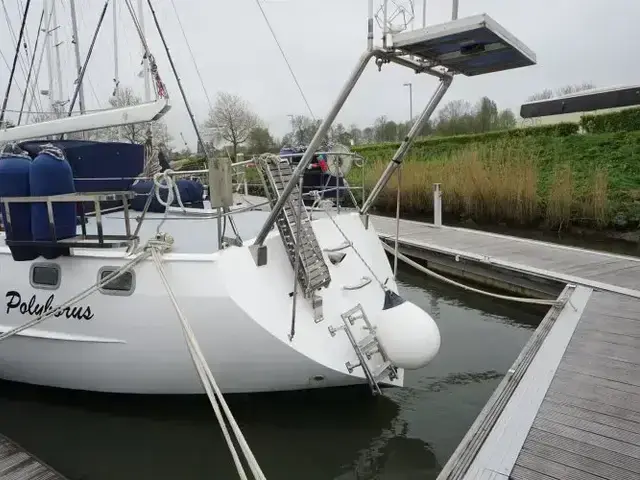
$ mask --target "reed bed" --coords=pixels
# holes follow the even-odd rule
[[[462,219],[471,219],[479,223],[502,223],[515,226],[530,226],[544,224],[549,228],[564,229],[573,223],[590,224],[603,228],[608,222],[608,176],[606,170],[596,170],[583,182],[586,186],[580,194],[576,193],[574,173],[570,165],[560,163],[554,167],[550,177],[541,178],[539,160],[535,152],[520,145],[506,142],[493,145],[472,146],[428,161],[410,156],[402,167],[401,186],[401,213],[405,216],[418,216],[431,215],[433,211],[432,184],[442,183],[443,214]],[[394,176],[382,193],[375,207],[380,212],[395,213],[398,176]],[[365,173],[365,187],[370,190],[388,163],[381,159],[376,159],[367,166]]]

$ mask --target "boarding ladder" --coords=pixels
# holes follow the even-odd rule
[[[299,268],[297,273],[298,279],[306,297],[313,297],[314,301],[319,301],[313,293],[319,289],[328,286],[331,280],[328,267],[324,260],[322,252],[312,228],[310,217],[303,205],[300,214],[299,223],[298,214],[301,191],[297,185],[287,200],[276,221],[284,246],[291,263],[294,268],[296,264],[296,251],[299,255]],[[256,160],[256,165],[261,176],[268,200],[272,208],[280,197],[285,187],[292,177],[291,163],[275,155],[263,155]],[[300,223],[300,246],[296,249],[296,241],[298,237],[297,224]]]
[[[389,380],[397,379],[397,369],[389,360],[378,340],[375,327],[372,326],[361,304],[341,314],[343,324],[337,327],[329,326],[328,330],[332,337],[339,331],[343,330],[347,336],[355,352],[357,359],[355,363],[349,361],[344,365],[351,374],[357,367],[361,367],[374,395],[381,393],[379,382],[388,376]],[[358,341],[357,324],[361,321],[360,327],[367,333]]]

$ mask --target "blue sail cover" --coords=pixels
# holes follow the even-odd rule
[[[18,145],[34,159],[39,153],[42,145],[50,143],[62,150],[72,169],[77,192],[96,192],[129,190],[134,180],[132,178],[138,176],[144,169],[144,146],[137,144],[114,142],[100,142],[77,140],[39,140],[23,142]]]

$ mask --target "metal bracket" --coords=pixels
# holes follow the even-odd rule
[[[255,244],[248,247],[251,253],[255,263],[258,267],[263,266],[267,264],[267,247],[264,245],[259,245]]]

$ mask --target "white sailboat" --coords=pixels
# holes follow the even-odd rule
[[[203,387],[193,365],[176,309],[189,321],[203,355],[223,392],[255,392],[369,384],[375,393],[383,386],[403,386],[404,369],[420,368],[434,358],[441,344],[437,325],[428,314],[400,297],[388,259],[367,214],[451,83],[454,74],[474,75],[534,64],[535,56],[485,14],[404,33],[394,32],[384,19],[383,47],[373,46],[373,4],[370,0],[368,47],[296,168],[287,159],[267,154],[252,160],[260,171],[270,208],[265,212],[245,203],[236,206],[230,192],[232,164],[210,161],[211,210],[174,206],[155,213],[150,205],[169,203],[180,193],[170,172],[156,176],[139,213],[134,213],[132,183],[117,192],[75,192],[37,197],[4,195],[0,201],[14,218],[4,217],[7,232],[0,247],[0,289],[4,294],[4,307],[0,315],[0,378],[34,384],[95,391],[158,394],[202,393]],[[439,78],[441,84],[367,199],[358,209],[345,209],[321,200],[322,211],[304,207],[299,180],[368,63],[374,58],[380,66],[390,61]],[[45,240],[12,240],[16,205],[48,204],[47,228],[58,231],[53,206],[66,202],[100,202],[117,201],[122,207],[107,213],[98,208],[78,226],[75,236]],[[161,99],[143,106],[0,130],[0,142],[22,140],[102,126],[149,121],[165,114],[169,100]],[[20,247],[55,253],[17,262],[11,253]],[[330,153],[326,157],[338,175],[347,152]],[[110,172],[94,180],[119,181],[127,175]],[[78,294],[102,282],[91,295],[78,299]],[[227,222],[235,235],[226,239]],[[87,150],[83,160],[100,152]]]

